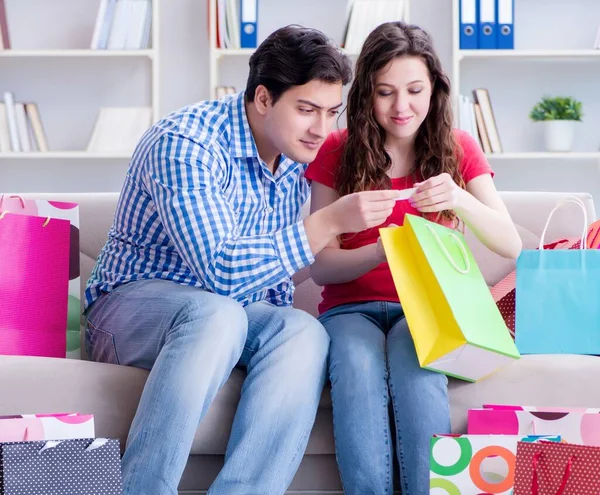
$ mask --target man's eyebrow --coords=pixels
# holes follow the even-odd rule
[[[308,100],[300,99],[297,100],[298,103],[302,103],[310,106],[316,109],[321,110],[323,109],[323,107],[315,103]],[[344,102],[340,102],[340,103],[330,108],[330,110],[336,109],[342,106]]]

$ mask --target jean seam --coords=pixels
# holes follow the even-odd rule
[[[393,493],[392,477],[390,475],[390,465],[391,461],[390,456],[390,447],[389,442],[392,441],[390,433],[389,403],[389,397],[384,396],[383,413],[384,425],[387,425],[387,430],[384,430],[384,435],[386,450],[386,459],[385,484],[387,492],[385,493]],[[384,384],[385,390],[389,392],[389,373],[387,363],[387,355],[384,354],[385,365]]]
[[[393,384],[390,380],[389,385],[391,396],[395,419],[395,423],[397,439],[398,458],[400,471],[400,479],[402,486],[402,495],[410,495],[408,489],[408,482],[406,474],[406,467],[404,463],[404,458],[402,436],[402,432],[399,421],[397,420],[398,416],[398,410],[395,390]]]
[[[336,461],[338,466],[338,470],[343,490],[344,493],[348,493],[347,486],[344,480],[343,471],[341,468],[341,463],[338,454],[338,450],[336,447],[335,451]],[[331,394],[332,406],[332,414],[334,429],[334,443],[336,440],[335,430],[336,416],[336,409],[334,395],[335,394]],[[330,382],[331,380],[331,372],[330,374]],[[333,383],[332,386],[333,388]]]
[[[387,303],[383,301],[380,301],[380,305],[382,318],[382,325],[384,332],[386,336],[389,331],[389,308]]]

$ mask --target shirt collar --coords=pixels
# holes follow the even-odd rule
[[[248,122],[244,99],[244,90],[233,97],[229,103],[229,116],[231,128],[230,150],[231,156],[238,158],[249,157],[259,157],[257,147]]]
[[[261,162],[258,151],[248,120],[245,105],[244,90],[234,96],[229,103],[229,114],[231,129],[230,151],[231,157],[240,158],[254,157]],[[277,176],[294,169],[300,165],[307,165],[298,163],[283,154],[275,176]]]

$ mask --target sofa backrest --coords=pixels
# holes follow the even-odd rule
[[[61,194],[46,193],[42,194],[24,194],[22,197],[75,202],[80,205],[80,229],[81,275],[82,291],[91,273],[98,255],[106,241],[108,231],[112,223],[118,197],[118,193],[85,193]],[[547,217],[559,200],[569,196],[576,196],[584,202],[590,222],[595,219],[595,210],[592,195],[585,193],[520,192],[501,192],[502,197],[518,229],[526,249],[536,248]],[[468,229],[465,234],[468,243],[488,284],[493,285],[514,268],[514,261],[504,259],[485,248]],[[557,212],[548,230],[546,241],[551,241],[568,237],[577,237],[581,235],[583,223],[581,211],[575,204],[567,204]],[[320,288],[315,285],[309,275],[307,267],[294,276],[297,287],[294,305],[316,315],[316,306],[320,299]]]

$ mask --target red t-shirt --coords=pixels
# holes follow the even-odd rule
[[[357,279],[346,283],[326,285],[322,292],[322,301],[319,306],[319,312],[322,313],[334,307],[349,303],[371,301],[385,301],[398,302],[398,297],[388,264],[383,263]],[[321,148],[314,162],[309,165],[305,175],[307,179],[318,182],[331,188],[334,187],[335,172],[341,160],[343,148],[347,137],[347,129],[331,132]],[[456,139],[464,154],[459,167],[466,184],[478,175],[489,174],[493,176],[493,172],[479,145],[468,133],[455,129]],[[408,201],[399,201],[386,221],[381,225],[344,238],[341,249],[355,249],[378,241],[380,228],[391,224],[402,225],[406,214],[422,215],[415,208],[411,207]],[[400,190],[413,187],[413,177],[409,176],[392,179],[391,188]]]

